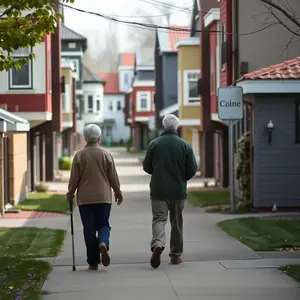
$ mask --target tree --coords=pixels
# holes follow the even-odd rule
[[[0,16],[2,19],[0,23],[0,71],[8,70],[12,68],[19,68],[23,65],[28,63],[29,60],[35,58],[35,54],[30,54],[29,57],[18,59],[14,59],[10,54],[20,48],[27,48],[31,46],[33,47],[41,42],[45,34],[49,34],[54,32],[57,23],[62,16],[58,11],[57,6],[58,1],[54,0],[0,0],[0,5],[1,9]],[[75,0],[62,0],[62,2],[73,3]]]
[[[300,21],[299,16],[297,16],[294,12],[295,10],[299,12],[299,9],[296,10],[296,9],[292,7],[288,0],[260,0],[264,5],[267,9],[272,17],[280,24],[286,28],[287,30],[293,34],[293,36],[297,36],[300,37]],[[296,4],[299,8],[299,3]],[[297,1],[294,1],[294,5]]]
[[[96,59],[102,72],[115,72],[117,71],[118,61],[118,56],[120,48],[119,42],[118,31],[118,25],[115,23],[110,23],[104,40],[104,47],[99,46],[96,56]]]
[[[155,41],[155,25],[170,26],[172,17],[179,13],[185,12],[190,20],[191,16],[191,0],[182,0],[181,3],[175,5],[174,1],[168,0],[141,0],[139,1],[144,2],[150,6],[151,13],[149,13],[149,9],[140,7],[137,8],[134,15],[137,17],[140,16],[140,18],[134,20],[137,22],[152,25],[153,25],[153,28],[147,28],[143,27],[133,26],[128,27],[128,34],[133,47],[137,45],[141,47],[154,47]]]

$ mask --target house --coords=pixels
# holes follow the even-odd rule
[[[28,147],[27,160],[28,158],[28,176],[29,190],[34,190],[36,182],[49,180],[53,180],[54,160],[54,154],[52,151],[54,141],[53,138],[53,132],[58,131],[61,112],[57,109],[60,98],[56,97],[60,88],[60,78],[53,76],[53,70],[57,70],[59,66],[54,60],[56,52],[60,50],[55,47],[55,41],[57,34],[45,36],[41,43],[36,46],[17,50],[12,56],[16,59],[27,56],[31,53],[35,54],[37,58],[24,65],[19,69],[12,68],[7,72],[0,72],[0,104],[4,106],[8,111],[30,122],[30,130],[27,143]],[[60,71],[56,72],[59,76]]]
[[[62,135],[61,152],[57,154],[59,157],[64,156],[71,156],[75,152],[77,135],[76,128],[76,80],[74,72],[75,68],[73,63],[69,61],[63,59],[61,60],[62,76],[62,123],[62,128],[63,130],[61,134]]]
[[[203,151],[203,156],[207,163],[213,152],[213,160],[209,162],[209,166],[213,166],[213,174],[221,186],[228,186],[228,129],[226,124],[218,119],[217,104],[217,90],[219,86],[226,86],[235,85],[237,80],[244,75],[268,66],[299,55],[300,46],[298,42],[288,43],[293,37],[293,33],[289,32],[284,26],[280,25],[259,26],[258,24],[265,24],[266,15],[271,23],[277,21],[261,1],[257,0],[249,2],[245,1],[220,0],[216,3],[209,4],[212,1],[200,0],[202,10],[207,11],[201,23],[206,30],[201,36],[202,52],[202,76],[201,80],[202,114],[202,131],[208,132],[207,147],[209,148],[208,155]],[[234,150],[236,156],[237,142],[243,133],[249,129],[247,124],[251,122],[251,104],[244,102],[244,120],[235,123],[234,130]],[[289,1],[294,13],[300,12],[297,0]]]
[[[118,70],[119,88],[120,92],[125,93],[131,88],[133,79],[134,77],[135,54],[133,53],[120,53],[118,57]]]
[[[254,208],[261,209],[265,208],[272,209],[274,203],[280,209],[295,207],[300,207],[300,192],[299,188],[300,172],[300,158],[299,154],[300,148],[300,57],[298,57],[279,64],[264,68],[244,75],[236,84],[243,88],[244,100],[251,108],[250,125],[247,130],[250,130],[250,149],[251,189],[252,201]],[[245,127],[247,122],[243,119],[244,125]]]
[[[83,72],[82,78],[83,100],[84,98],[83,105],[83,109],[81,117],[83,122],[85,126],[92,123],[96,124],[100,127],[102,127],[104,120],[104,91],[105,79],[104,79],[90,70],[86,65],[82,65],[82,74]]]
[[[155,126],[154,127],[155,109],[154,98],[155,92],[154,69],[154,53],[153,48],[141,48],[136,51],[135,64],[135,74],[132,86],[132,90],[130,90],[126,98],[131,100],[130,105],[125,109],[129,109],[129,114],[130,118],[128,120],[131,125],[131,134],[133,142],[133,147],[137,150],[146,149],[151,138],[153,138]]]
[[[200,135],[200,149],[201,173],[204,178],[214,178],[214,157],[212,154],[214,150],[213,143],[214,127],[210,117],[210,58],[209,51],[210,39],[209,41],[210,33],[204,30],[204,19],[205,13],[209,11],[212,8],[219,6],[219,0],[194,0],[193,12],[191,18],[191,37],[200,38],[200,44],[201,69],[200,78],[200,91],[201,103],[200,118],[201,122],[200,127],[201,134]]]
[[[5,209],[9,207],[12,204],[16,204],[25,199],[28,190],[27,179],[27,166],[27,133],[30,129],[30,125],[28,121],[15,115],[3,109],[0,109],[0,216],[4,214]]]
[[[119,73],[99,73],[105,79],[106,83],[104,89],[104,95],[103,108],[104,120],[102,128],[103,143],[109,138],[114,144],[122,144],[130,139],[130,128],[125,124],[124,119],[125,96],[125,92],[130,86],[130,81],[132,81],[133,75],[132,66],[128,65],[133,61],[127,61],[123,60],[123,65],[126,61],[126,65],[122,66],[125,68],[119,68]],[[120,84],[123,88],[123,91],[120,90]]]
[[[84,121],[82,119],[82,115],[84,111],[85,101],[84,103],[83,88],[83,66],[82,62],[83,56],[87,48],[87,39],[73,30],[68,27],[64,24],[62,24],[61,37],[61,58],[68,61],[72,62],[74,65],[74,75],[76,79],[76,96],[77,118],[77,131],[79,134],[83,132],[84,125]]]
[[[201,121],[199,117],[201,108],[201,103],[199,87],[199,82],[201,71],[200,41],[200,39],[196,37],[191,37],[189,38],[181,39],[176,42],[176,47],[178,50],[178,71],[177,69],[178,77],[178,100],[177,104],[179,111],[178,115],[179,117],[181,128],[181,137],[191,144],[196,157],[198,166],[200,166],[200,129]]]
[[[171,113],[178,116],[178,97],[177,86],[178,66],[177,59],[178,61],[177,49],[175,45],[178,40],[189,36],[189,27],[185,26],[173,26],[166,30],[156,30],[155,55],[155,111],[156,129],[160,131],[162,130],[162,119],[166,114]]]

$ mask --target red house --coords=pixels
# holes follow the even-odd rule
[[[19,69],[11,69],[7,72],[0,72],[0,105],[5,106],[8,111],[29,121],[30,123],[30,133],[28,133],[28,185],[30,190],[34,190],[36,182],[53,180],[54,174],[58,160],[56,156],[54,145],[57,145],[57,138],[54,132],[60,132],[62,127],[61,100],[60,40],[60,25],[58,25],[54,34],[45,36],[42,42],[34,47],[18,50],[12,55],[17,59],[21,57],[25,57],[32,53],[36,54],[36,59],[23,66]]]
[[[126,95],[126,100],[128,111],[124,114],[127,118],[127,122],[131,127],[131,135],[134,148],[138,150],[147,148],[148,143],[155,126],[155,120],[154,116],[155,114],[154,97],[155,93],[154,70],[154,52],[152,48],[142,48],[136,53],[135,72],[132,87]]]

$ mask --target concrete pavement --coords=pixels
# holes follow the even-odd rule
[[[98,272],[90,272],[86,270],[85,248],[82,233],[82,228],[78,214],[75,214],[75,235],[77,271],[72,273],[71,262],[71,237],[68,233],[63,252],[55,259],[53,271],[42,288],[51,294],[44,297],[45,300],[92,299],[121,300],[134,299],[194,300],[198,299],[209,300],[246,300],[251,299],[266,300],[270,299],[275,300],[285,298],[285,300],[300,299],[300,284],[276,269],[278,265],[295,262],[300,260],[287,258],[265,257],[253,251],[229,236],[218,228],[212,218],[199,210],[187,204],[185,209],[184,230],[184,264],[177,266],[169,265],[168,251],[164,253],[161,268],[154,270],[150,268],[149,261],[150,257],[151,219],[148,183],[150,177],[143,173],[140,163],[134,158],[123,151],[112,149],[116,162],[124,193],[124,204],[120,207],[113,206],[111,221],[112,230],[111,239],[111,266],[107,268],[102,267]],[[57,183],[61,191],[66,189],[67,183]]]

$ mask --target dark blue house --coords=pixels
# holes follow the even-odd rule
[[[170,113],[178,115],[178,102],[177,87],[178,83],[177,76],[178,72],[177,63],[177,50],[175,45],[178,40],[189,36],[188,27],[184,26],[179,27],[173,27],[168,30],[156,30],[155,55],[155,106],[156,128],[159,132],[161,129],[162,119],[166,114]]]

